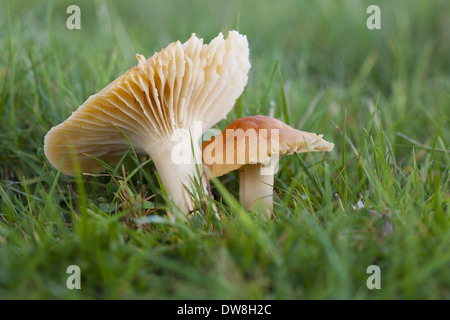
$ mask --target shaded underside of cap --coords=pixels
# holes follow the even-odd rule
[[[91,96],[64,122],[50,130],[44,139],[44,151],[51,164],[57,168],[65,156],[62,172],[69,174],[74,174],[71,152],[78,158],[83,172],[96,172],[103,169],[92,157],[105,158],[112,162],[129,148],[129,143],[124,137],[124,133],[139,153],[149,149],[153,150],[165,140],[169,139],[177,129],[189,129],[195,121],[201,121],[205,130],[225,117],[243,91],[247,81],[250,66],[248,44],[246,37],[234,31],[230,31],[225,41],[221,33],[207,45],[193,34],[189,40],[182,44],[178,41],[173,43],[147,60],[142,56],[138,55],[139,64],[118,78],[98,93]],[[156,147],[148,148],[148,144]]]
[[[320,151],[331,151],[335,145],[323,139],[321,135],[298,130],[291,127],[279,120],[270,117],[258,115],[241,118],[234,121],[228,126],[218,135],[214,137],[209,141],[204,142],[202,146],[203,152],[203,161],[208,167],[212,174],[217,177],[237,169],[246,164],[265,164],[271,161],[271,157],[276,156],[280,157],[287,154]]]

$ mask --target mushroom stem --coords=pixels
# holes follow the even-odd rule
[[[240,200],[245,209],[255,212],[259,210],[263,213],[265,218],[270,218],[273,210],[273,190],[275,169],[279,161],[272,159],[270,165],[258,164],[249,164],[242,166],[239,172],[239,186]]]
[[[206,187],[207,182],[201,162],[201,151],[198,145],[192,146],[182,142],[165,141],[160,143],[158,147],[166,146],[160,152],[150,152],[156,149],[150,145],[146,151],[152,157],[159,176],[169,198],[182,213],[186,214],[194,210],[195,206],[195,202],[190,193],[196,194],[195,183],[195,179],[201,184],[204,193],[207,194]]]

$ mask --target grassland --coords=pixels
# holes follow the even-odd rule
[[[76,1],[81,9],[81,30],[66,29],[67,8],[74,1],[0,1],[0,250],[0,298],[7,299],[450,299],[449,123],[450,105],[450,3],[446,1],[378,1],[382,19],[380,31],[366,28],[368,1],[264,1]],[[43,138],[49,128],[65,120],[85,100],[137,63],[135,53],[148,57],[175,40],[185,41],[194,32],[208,42],[218,34],[235,28],[249,37],[251,68],[247,87],[228,117],[217,125],[222,129],[235,118],[254,114],[272,115],[299,129],[322,134],[336,145],[332,153],[294,155],[282,158],[275,183],[275,220],[266,221],[243,210],[238,203],[238,174],[225,175],[212,187],[221,218],[218,222],[208,207],[187,221],[168,221],[157,175],[151,160],[139,169],[133,153],[124,154],[123,165],[112,168],[112,175],[71,177],[62,175],[48,163],[43,152]],[[81,290],[68,290],[66,267],[77,264],[81,271]],[[369,265],[381,267],[381,290],[369,290],[366,285]]]

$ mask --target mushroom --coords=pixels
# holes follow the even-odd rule
[[[73,175],[75,171],[72,156],[65,156],[73,150],[83,173],[99,172],[104,169],[93,157],[103,158],[112,163],[118,159],[129,147],[129,140],[139,155],[149,155],[152,159],[168,196],[181,211],[185,213],[194,209],[194,202],[189,192],[193,179],[201,180],[204,173],[201,163],[201,149],[197,141],[207,129],[226,117],[243,91],[248,79],[248,72],[250,68],[248,43],[246,36],[231,30],[225,40],[221,33],[208,44],[203,44],[203,40],[192,34],[189,40],[182,44],[178,40],[147,60],[141,55],[137,54],[138,64],[96,94],[89,97],[67,120],[51,129],[45,137],[44,146],[45,154],[52,165],[58,168],[63,160],[62,173]]]
[[[229,125],[218,135],[202,144],[203,156],[203,162],[208,167],[211,177],[219,177],[231,171],[239,169],[239,188],[240,200],[245,209],[255,211],[262,207],[265,217],[269,217],[273,210],[273,193],[274,175],[277,171],[279,158],[287,154],[317,151],[331,151],[335,145],[324,140],[321,135],[297,130],[277,119],[265,116],[260,115],[241,118],[234,121]]]

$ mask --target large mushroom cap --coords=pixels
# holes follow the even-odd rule
[[[208,167],[213,175],[218,177],[237,169],[246,164],[265,164],[269,162],[272,156],[282,156],[287,154],[320,151],[331,151],[335,145],[323,139],[321,134],[310,133],[294,129],[280,120],[265,116],[259,115],[244,117],[236,120],[226,127],[221,133],[210,140],[203,143],[202,147],[203,151],[203,161]],[[232,156],[230,159],[230,152]]]
[[[246,37],[235,31],[230,31],[225,41],[221,33],[207,45],[193,34],[183,45],[178,40],[147,60],[142,55],[137,55],[139,64],[118,78],[98,93],[91,96],[64,122],[52,128],[45,137],[44,146],[45,154],[52,165],[58,168],[63,160],[62,173],[74,174],[74,165],[70,156],[72,149],[77,156],[82,172],[94,172],[104,169],[91,157],[104,158],[112,163],[129,148],[129,143],[118,128],[122,130],[129,139],[138,153],[156,156],[157,149],[173,136],[178,129],[190,129],[194,121],[201,121],[205,130],[224,118],[242,92],[247,82],[247,74],[250,67],[248,43]]]

